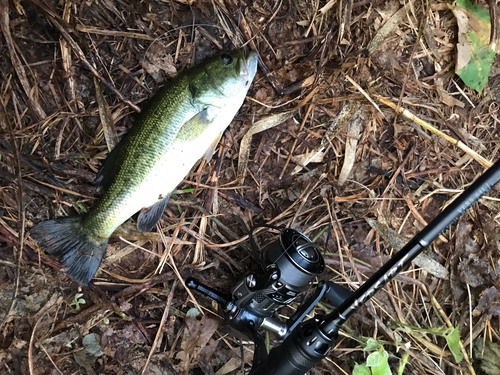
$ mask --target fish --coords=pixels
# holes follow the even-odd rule
[[[136,116],[133,126],[105,159],[95,178],[95,185],[100,197],[87,213],[44,221],[33,226],[30,231],[31,236],[46,253],[58,257],[67,275],[79,284],[86,285],[92,280],[105,254],[109,239],[115,229],[139,211],[137,226],[141,232],[151,231],[162,216],[171,194],[200,158],[210,160],[223,133],[241,107],[257,71],[258,58],[256,51],[250,51],[247,56],[243,49],[237,49],[213,58],[202,64],[186,70],[171,80],[149,100],[140,114]]]

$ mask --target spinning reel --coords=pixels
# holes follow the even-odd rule
[[[320,299],[324,296],[337,306],[350,296],[350,291],[332,282],[319,281],[314,294],[302,304],[293,316],[284,323],[277,316],[278,309],[293,302],[300,294],[310,287],[313,281],[324,271],[325,263],[321,252],[305,235],[294,229],[280,229],[272,227],[281,231],[279,238],[264,249],[257,265],[237,283],[233,289],[230,297],[224,295],[192,278],[187,279],[186,285],[190,288],[198,291],[223,306],[230,327],[252,339],[259,335],[258,330],[262,328],[276,335],[282,339],[286,338],[300,322],[314,307]],[[257,338],[256,345],[261,341]]]
[[[280,230],[279,238],[264,249],[261,256],[253,255],[259,262],[233,287],[231,295],[225,295],[207,286],[192,278],[186,279],[186,285],[215,301],[223,307],[230,327],[252,339],[255,344],[254,358],[250,375],[303,375],[318,362],[327,356],[337,339],[339,330],[344,323],[379,290],[399,273],[410,265],[412,260],[427,246],[431,244],[439,235],[496,184],[500,181],[500,162],[499,160],[466,190],[442,211],[437,217],[412,239],[357,290],[353,293],[332,282],[319,281],[314,292],[303,302],[292,316],[285,322],[278,318],[277,311],[282,307],[289,304],[312,285],[313,281],[323,272],[325,265],[321,252],[305,235],[293,229],[280,229],[267,225],[263,226]],[[331,301],[337,308],[330,314],[303,321],[306,316],[323,297]],[[264,329],[275,334],[282,342],[267,354],[263,337],[258,329]],[[252,235],[254,228],[250,234],[250,242],[256,254]]]

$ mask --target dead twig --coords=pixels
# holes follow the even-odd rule
[[[45,3],[41,0],[30,0],[35,4],[43,10],[49,19],[52,24],[56,27],[64,38],[69,44],[73,51],[87,68],[102,82],[121,100],[125,103],[136,112],[140,113],[140,108],[133,103],[127,99],[115,88],[113,84],[104,78],[97,70],[87,59],[84,53],[80,47],[70,35],[68,32],[57,19],[53,10]]]
[[[32,330],[29,343],[28,354],[28,363],[29,371],[30,375],[35,375],[34,367],[33,362],[33,346],[35,339],[35,333],[37,328],[43,317],[43,316],[36,321],[35,325]]]
[[[98,29],[97,27],[82,25],[76,25],[76,30],[83,32],[101,35],[117,37],[122,37],[139,39],[149,41],[155,40],[155,38],[145,34],[112,30]]]
[[[47,116],[34,95],[36,92],[31,85],[28,79],[24,66],[19,57],[16,51],[15,44],[10,32],[9,5],[9,0],[0,0],[0,26],[6,42],[10,55],[12,64],[21,83],[21,84],[31,106],[38,117],[38,120],[44,120]]]
[[[7,117],[7,111],[6,106],[11,97],[13,98],[16,119],[20,128],[21,126],[21,122],[13,91],[10,93],[10,87],[8,87],[8,95],[2,98],[2,107],[0,111],[0,123],[4,123],[2,127],[7,128],[11,139],[12,149],[15,161],[15,168],[17,171],[17,182],[18,188],[17,193],[18,204],[19,234],[18,238],[19,246],[17,254],[16,277],[14,291],[10,307],[4,318],[0,324],[0,331],[3,330],[3,326],[8,320],[13,311],[19,293],[20,281],[20,273],[24,244],[25,229],[26,221],[24,199],[23,182],[21,169],[20,154],[12,124]],[[6,84],[10,86],[10,79]]]
[[[299,138],[295,138],[294,142],[288,155],[287,159],[279,176],[279,179],[283,179],[282,178],[291,159]],[[308,106],[306,113],[301,123],[298,133],[300,133],[303,129],[308,119],[310,114],[313,110],[314,109],[314,105],[312,104]]]
[[[163,334],[163,327],[168,317],[168,315],[174,294],[175,289],[177,284],[177,280],[174,280],[166,302],[163,314],[159,324],[157,332],[147,359],[141,374],[145,374],[146,371],[152,356],[154,353]]]
[[[407,118],[435,134],[443,138],[452,144],[464,151],[468,155],[485,167],[489,169],[492,165],[492,163],[477,153],[462,142],[451,137],[436,128],[428,123],[422,120],[413,114],[408,110],[400,107],[397,111],[397,106],[386,98],[380,96],[376,96],[377,100],[395,110]]]

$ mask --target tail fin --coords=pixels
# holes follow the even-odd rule
[[[73,279],[81,284],[88,284],[96,273],[99,266],[106,251],[108,240],[95,239],[83,230],[82,223],[83,216],[76,216],[74,217],[67,217],[50,220],[40,223],[33,227],[30,232],[35,241],[49,254],[58,256],[61,263],[64,267],[67,274]]]

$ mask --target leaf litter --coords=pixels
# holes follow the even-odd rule
[[[246,3],[229,0],[215,2],[147,1],[143,3],[63,1],[35,1],[1,5],[0,75],[0,307],[1,331],[0,361],[7,373],[172,373],[236,374],[251,367],[252,347],[225,333],[225,322],[204,310],[221,313],[205,299],[196,297],[206,314],[196,317],[185,315],[196,305],[182,287],[172,288],[179,276],[167,265],[157,274],[160,259],[167,259],[183,278],[194,275],[217,290],[228,292],[250,267],[246,239],[250,228],[258,222],[300,229],[324,248],[328,269],[323,277],[355,290],[359,285],[356,273],[368,278],[403,243],[417,232],[499,157],[499,58],[493,57],[490,74],[482,76],[483,91],[453,73],[465,56],[454,48],[467,36],[447,3],[412,1],[295,1]],[[178,189],[185,192],[172,198],[161,221],[161,232],[138,234],[133,218],[114,234],[107,255],[92,287],[81,289],[71,283],[57,263],[41,252],[28,234],[20,245],[21,231],[47,218],[85,212],[97,196],[92,181],[105,155],[133,124],[133,113],[173,75],[233,44],[247,43],[258,51],[262,65],[245,103],[225,135],[211,162],[197,164]],[[345,374],[357,367],[370,371],[359,337],[374,339],[388,356],[380,370],[416,374],[498,372],[498,350],[499,188],[480,201],[422,255],[429,263],[418,263],[398,277],[348,322],[342,340],[312,374]],[[452,349],[471,354],[458,363],[449,354],[445,337],[423,332],[434,327],[452,332]],[[476,4],[494,15],[492,24],[499,22],[491,2]],[[395,333],[393,321],[411,328]],[[86,304],[71,305],[77,295]],[[332,308],[326,302],[316,313]],[[487,31],[480,36],[489,46]],[[361,121],[353,124],[358,109]],[[270,345],[279,344],[271,335]],[[273,236],[262,232],[263,240]]]

